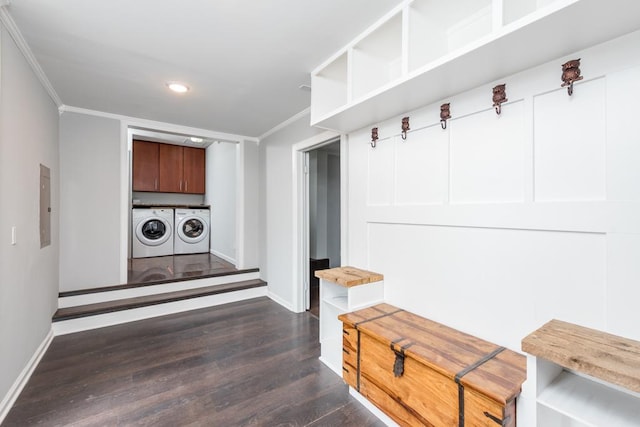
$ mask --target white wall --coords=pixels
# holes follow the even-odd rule
[[[236,265],[236,193],[237,189],[236,182],[236,172],[238,144],[222,142],[215,142],[206,149],[206,168],[207,172],[206,185],[206,203],[211,205],[211,234],[210,245],[212,253]]]
[[[308,113],[281,130],[269,136],[260,142],[260,211],[263,215],[260,219],[260,263],[261,277],[268,282],[269,292],[273,299],[290,308],[294,307],[294,287],[303,285],[293,283],[294,260],[293,255],[293,214],[292,149],[292,145],[323,132],[310,127]]]
[[[637,103],[640,98],[640,31],[609,43],[582,51],[408,113],[412,130],[404,142],[398,135],[402,115],[349,134],[349,263],[385,274],[385,299],[390,303],[520,352],[521,339],[554,317],[638,340],[640,336],[639,286],[640,274],[640,131]],[[583,81],[576,84],[572,98],[560,84],[560,64],[571,58],[582,58]],[[509,102],[503,106],[499,117],[491,107],[491,87],[506,82]],[[452,117],[445,131],[439,125],[439,104],[450,101]],[[377,124],[381,140],[375,150],[370,147],[370,129]],[[525,389],[523,402],[535,401],[534,390]],[[534,417],[523,415],[524,423]]]
[[[237,239],[241,246],[241,250],[237,251],[239,260],[238,268],[251,268],[258,267],[260,263],[259,247],[260,243],[259,225],[260,217],[259,193],[260,189],[259,158],[259,148],[257,142],[254,141],[244,140],[239,147],[240,152],[239,161],[240,162],[238,174],[241,178],[242,183],[242,187],[238,194],[241,194],[241,200],[243,215],[243,222],[239,230],[239,237]]]
[[[119,120],[91,115],[66,112],[60,118],[61,217],[60,266],[60,291],[67,291],[120,284],[121,172],[121,126]]]
[[[43,88],[3,26],[0,31],[0,267],[0,416],[10,390],[51,330],[51,318],[57,307],[58,277],[60,199],[59,194],[60,172],[58,161],[58,114],[56,106]],[[49,167],[51,172],[51,245],[41,249],[39,231],[39,164]],[[11,245],[11,229],[16,226],[17,245]]]

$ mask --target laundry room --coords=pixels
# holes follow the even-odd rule
[[[197,135],[187,135],[133,128],[128,129],[130,175],[129,196],[131,211],[128,245],[128,272],[130,280],[139,281],[175,278],[179,274],[197,275],[206,273],[211,263],[224,262],[235,265],[236,161],[237,142],[225,141]]]

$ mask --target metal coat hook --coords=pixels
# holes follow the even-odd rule
[[[506,97],[506,84],[501,84],[493,87],[493,105],[497,114],[500,115],[501,113],[501,104],[509,100]]]
[[[406,140],[407,135],[407,131],[410,130],[409,121],[409,117],[404,117],[402,120],[402,129],[401,136],[403,140]]]
[[[573,83],[583,79],[583,76],[581,76],[580,65],[580,58],[572,60],[562,64],[562,76],[561,76],[563,83],[561,87],[567,86],[568,94],[570,97],[573,93]]]
[[[374,127],[371,131],[371,147],[374,148],[376,147],[378,138],[378,127]]]
[[[450,103],[446,103],[441,105],[440,110],[440,120],[441,126],[443,130],[446,129],[447,125],[447,120],[451,118],[450,113]]]

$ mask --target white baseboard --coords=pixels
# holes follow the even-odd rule
[[[277,295],[271,292],[267,292],[267,296],[275,302],[288,309],[289,311],[296,312],[296,310],[294,310],[292,305],[287,301],[286,301]]]
[[[211,249],[210,252],[212,254],[226,261],[231,263],[235,266],[237,266],[237,264],[236,259],[235,259],[224,254],[215,250]]]
[[[151,295],[156,295],[164,293],[188,289],[192,289],[228,283],[232,283],[249,280],[259,279],[259,272],[245,273],[174,282],[124,289],[71,296],[62,297],[58,298],[58,308],[65,308],[83,305]]]
[[[48,348],[53,339],[54,335],[53,329],[50,329],[48,333],[33,355],[16,380],[0,403],[0,425],[2,423],[25,386]]]
[[[194,298],[133,309],[55,322],[53,324],[53,332],[55,336],[120,324],[140,320],[171,314],[208,307],[265,296],[267,296],[267,286],[259,287]]]
[[[397,423],[394,421],[387,415],[374,405],[357,391],[357,390],[350,386],[349,391],[350,395],[352,396],[368,410],[387,426],[390,427],[399,427]]]

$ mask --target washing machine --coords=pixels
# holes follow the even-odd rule
[[[174,244],[174,214],[173,209],[159,208],[134,208],[132,211],[132,258],[139,258],[172,255]]]
[[[210,250],[210,213],[209,209],[188,209],[180,208],[175,210],[175,225],[174,254],[208,253]]]

